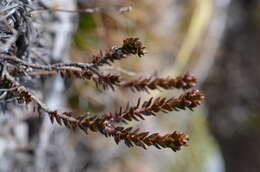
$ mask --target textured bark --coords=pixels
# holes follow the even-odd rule
[[[207,81],[204,85],[209,113],[208,119],[211,131],[216,138],[218,142],[223,155],[227,172],[257,172],[260,168],[260,151],[259,147],[260,143],[259,125],[260,113],[260,109],[258,105],[260,101],[260,93],[259,95],[260,81],[259,77],[260,71],[260,60],[259,56],[260,52],[259,46],[260,40],[260,27],[259,12],[260,2],[257,0],[248,1],[242,0],[233,0],[229,10],[228,28],[222,46],[222,50],[213,68]]]
[[[47,115],[43,114],[40,118],[30,109],[22,108],[13,103],[6,105],[6,101],[2,103],[5,91],[0,90],[0,172],[32,171],[43,172],[55,172],[94,171],[100,171],[118,155],[120,152],[112,147],[103,151],[103,146],[91,143],[91,136],[85,137],[79,132],[73,132],[63,127],[58,127],[54,124],[52,125]],[[0,53],[17,55],[20,58],[31,60],[34,58],[38,60],[41,58],[41,62],[56,63],[69,61],[69,47],[73,33],[77,26],[78,17],[77,13],[70,13],[47,11],[42,10],[38,11],[34,11],[35,15],[23,15],[27,18],[22,18],[23,12],[29,9],[23,8],[25,3],[29,6],[36,8],[55,8],[72,10],[76,9],[76,0],[40,0],[36,1],[24,0],[4,0],[0,2],[0,10],[5,16],[9,15],[8,22],[15,32],[6,34],[8,26],[3,22],[6,19],[0,18]],[[65,109],[67,96],[66,91],[67,86],[59,76],[49,77],[42,79],[38,77],[32,78],[29,76],[18,80],[27,87],[33,90],[37,96],[45,102],[50,109]],[[10,40],[9,45],[7,41],[1,41],[4,39]],[[1,65],[0,65],[0,75],[3,70]]]
[[[5,112],[5,118],[1,113],[0,124],[0,172],[23,171],[70,171],[74,162],[69,159],[75,155],[74,149],[70,149],[71,145],[70,140],[67,138],[69,134],[67,130],[63,130],[52,125],[46,115],[41,119],[34,114],[26,113],[21,109],[10,103],[8,111]],[[32,17],[23,15],[26,10],[23,6],[25,4],[38,8],[43,6],[51,8],[56,3],[63,9],[75,9],[76,5],[76,1],[70,0],[44,1],[39,0],[33,2],[29,0],[4,0],[0,6],[5,15],[10,14],[7,19],[9,26],[13,31],[12,39],[6,38],[13,41],[5,49],[1,49],[0,53],[14,53],[21,58],[42,58],[43,61],[50,62],[63,62],[68,61],[67,57],[69,52],[69,46],[72,35],[76,25],[76,18],[75,14],[53,13],[49,13],[44,11],[36,12],[37,14]],[[25,78],[21,79],[22,82],[34,90],[37,90],[38,96],[42,97],[50,108],[63,107],[64,103],[64,85],[62,80],[57,77],[42,82],[36,79],[36,81]],[[5,24],[5,19],[1,18],[0,32],[1,40],[5,37],[5,29],[9,27]],[[22,8],[14,8],[8,11],[7,9],[21,4]],[[61,148],[60,151],[55,150],[55,144]],[[0,112],[5,106],[0,106]],[[4,41],[1,44],[7,45]],[[84,150],[88,149],[87,145]]]

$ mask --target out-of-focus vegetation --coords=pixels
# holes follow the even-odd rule
[[[65,172],[77,171],[104,172],[130,172],[134,171],[155,172],[159,171],[196,172],[258,172],[260,168],[259,102],[260,74],[259,44],[260,40],[260,0],[254,0],[144,0],[34,0],[0,0],[0,47],[1,55],[0,72],[1,76],[0,103],[0,172],[14,171]],[[78,66],[73,62],[88,62],[94,54],[103,57],[102,52],[130,37],[138,37],[144,44],[148,53],[141,60],[137,57],[122,58],[117,55],[106,56],[107,61],[117,59],[113,66],[101,65],[99,69],[113,74],[118,73],[125,79],[137,78],[141,76],[172,77],[189,72],[198,78],[198,87],[205,95],[205,101],[202,107],[191,113],[187,111],[164,114],[159,113],[157,117],[135,123],[130,122],[126,125],[138,127],[143,131],[158,132],[162,134],[175,130],[187,133],[190,137],[189,146],[177,152],[152,148],[145,150],[138,148],[129,148],[123,144],[115,145],[113,139],[105,139],[97,134],[90,133],[87,137],[81,132],[74,132],[51,123],[48,115],[36,116],[34,110],[38,109],[29,105],[27,111],[9,102],[28,103],[33,100],[36,105],[59,123],[62,118],[67,127],[81,127],[85,132],[87,128],[98,127],[102,134],[113,133],[114,138],[119,137],[117,131],[105,120],[100,123],[89,124],[91,120],[98,122],[100,118],[85,118],[74,114],[102,115],[108,112],[113,112],[129,102],[133,106],[139,97],[146,101],[148,97],[167,97],[178,96],[182,93],[178,91],[155,91],[151,89],[150,93],[134,93],[121,87],[115,91],[98,88],[92,82],[78,79],[83,77],[82,73],[90,66]],[[129,44],[110,50],[126,56],[131,51],[137,51],[137,55],[143,54],[144,47],[139,43],[129,49]],[[163,144],[173,138],[158,137],[154,146],[163,139]],[[129,12],[116,10],[129,6],[133,9]],[[59,71],[61,75],[75,76],[79,78],[68,77],[62,78],[55,73]],[[58,109],[65,112],[72,111],[75,113],[60,113],[51,109]],[[112,79],[118,80],[117,76],[109,75],[115,77],[107,82],[108,87]],[[59,68],[65,64],[56,65],[56,63],[66,63],[66,68]],[[116,117],[128,118],[120,113]],[[86,128],[82,127],[82,118],[86,124]],[[83,8],[92,14],[82,12]],[[186,137],[179,142],[186,143]],[[128,39],[138,43],[137,39]],[[130,110],[127,114],[134,116]],[[74,69],[66,69],[67,65]],[[141,113],[147,113],[147,111],[137,111]],[[74,68],[80,68],[77,73]],[[194,96],[200,99],[204,96]],[[95,56],[95,60],[102,58]],[[182,101],[183,104],[192,104]],[[17,94],[11,95],[21,89]],[[126,138],[130,136],[123,133]],[[28,87],[29,91],[23,90]]]
[[[197,63],[203,58],[203,49],[205,45],[218,44],[217,40],[210,40],[210,30],[215,4],[212,0],[181,1],[169,0],[161,2],[149,0],[116,1],[104,3],[101,1],[96,1],[92,3],[80,3],[80,8],[102,7],[106,8],[113,7],[131,6],[133,9],[131,12],[120,14],[116,12],[91,14],[80,14],[79,29],[75,35],[71,51],[75,61],[88,61],[87,57],[98,53],[100,49],[105,49],[125,38],[133,36],[138,37],[143,40],[148,52],[147,56],[140,60],[136,58],[123,60],[123,62],[117,63],[117,68],[106,68],[110,71],[118,70],[127,77],[138,76],[135,72],[146,75],[152,72],[153,75],[168,76],[175,76],[178,74],[189,71],[191,72],[196,71]],[[104,165],[104,171],[185,171],[208,171],[214,167],[217,171],[222,169],[221,161],[216,144],[210,135],[207,127],[205,115],[205,110],[201,109],[192,114],[180,112],[167,115],[167,118],[162,115],[159,123],[153,119],[143,123],[146,129],[165,132],[173,128],[181,130],[189,133],[191,140],[190,145],[177,153],[173,153],[166,151],[156,151],[155,149],[144,151],[140,149],[131,150],[122,145],[118,157],[108,164]],[[86,111],[101,112],[115,109],[129,100],[133,102],[137,99],[135,94],[122,90],[115,92],[107,92],[105,93],[94,87],[89,87],[89,83],[80,81],[76,81],[70,89],[70,97],[69,102],[72,108],[82,112]],[[114,147],[106,142],[101,141],[96,147]],[[148,96],[167,94],[158,91],[154,91]],[[207,58],[214,58],[216,50],[212,49],[212,53]],[[220,36],[224,30],[219,30]],[[147,94],[142,94],[143,97],[147,97]],[[95,139],[100,139],[95,136],[91,136]],[[204,74],[199,78],[204,79]]]

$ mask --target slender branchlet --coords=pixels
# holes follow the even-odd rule
[[[127,123],[125,122],[134,120],[138,121],[141,119],[141,120],[145,120],[145,116],[152,116],[150,115],[156,116],[157,112],[162,112],[167,113],[172,111],[176,111],[188,109],[192,110],[196,107],[200,105],[202,100],[204,99],[204,95],[197,90],[193,90],[188,92],[187,92],[182,95],[178,98],[172,98],[168,99],[159,97],[154,100],[151,98],[147,101],[145,101],[141,106],[140,101],[140,97],[136,106],[131,107],[130,108],[128,104],[123,111],[123,109],[121,106],[120,110],[113,116],[112,115],[113,121]]]
[[[204,96],[201,92],[195,89],[191,89],[196,85],[196,77],[191,74],[186,74],[176,78],[166,77],[168,78],[157,77],[141,78],[130,81],[125,80],[118,74],[112,74],[101,70],[100,67],[104,65],[111,65],[114,61],[123,59],[132,55],[136,55],[140,57],[145,54],[145,48],[138,38],[129,38],[124,40],[122,46],[115,46],[108,51],[92,58],[91,62],[87,63],[81,63],[77,62],[67,63],[47,64],[33,63],[24,60],[15,56],[5,55],[0,55],[0,64],[5,67],[2,71],[0,78],[0,92],[7,92],[1,99],[15,99],[20,104],[27,104],[32,103],[39,113],[45,112],[49,116],[52,123],[56,121],[59,125],[63,125],[72,129],[80,129],[87,133],[89,131],[98,132],[107,137],[113,137],[116,143],[124,141],[126,145],[130,147],[134,146],[138,146],[146,149],[147,146],[154,146],[157,148],[169,148],[176,152],[188,143],[189,137],[183,133],[175,131],[171,133],[162,135],[158,133],[142,132],[139,128],[135,129],[131,127],[125,127],[126,123],[133,121],[145,120],[148,116],[157,116],[159,112],[165,113],[187,109],[192,110],[201,104]],[[120,108],[114,113],[110,112],[100,115],[95,115],[90,117],[89,113],[84,114],[80,114],[73,112],[62,112],[58,109],[54,110],[49,109],[42,101],[32,94],[30,90],[20,83],[19,77],[33,74],[46,73],[51,74],[59,74],[63,77],[70,77],[91,80],[95,82],[97,86],[101,86],[105,89],[110,88],[114,90],[117,88],[128,88],[134,91],[150,91],[160,89],[181,89],[185,92],[178,97],[164,98],[159,97],[150,99],[141,103],[141,98],[139,98],[137,103],[133,106],[127,105]],[[10,65],[12,70],[7,70]]]
[[[101,50],[99,56],[93,56],[92,60],[91,61],[92,65],[90,66],[97,68],[106,64],[109,65],[115,61],[117,60],[121,60],[131,55],[137,55],[140,57],[141,57],[146,54],[144,50],[145,48],[139,38],[129,38],[123,41],[123,45],[118,47],[119,46],[115,46],[108,51],[104,54],[103,53]]]
[[[180,89],[186,89],[193,88],[196,84],[197,81],[196,80],[195,76],[194,76],[190,74],[185,74],[184,76],[180,76],[175,79],[170,77],[164,78],[153,77],[145,78],[141,78],[131,81],[124,81],[120,82],[120,86],[123,87],[129,88],[134,91],[144,91],[149,92],[149,90],[154,90],[159,89],[161,88],[166,90],[175,88]]]
[[[90,13],[88,14],[96,13],[105,12],[103,13],[108,12],[115,12],[124,13],[129,12],[133,9],[132,8],[130,5],[129,7],[113,8],[88,8],[84,9],[70,10],[66,9],[50,8],[46,8],[48,7],[42,8],[36,8],[38,9],[30,7],[31,9],[30,13],[45,12],[43,11],[50,12],[54,12],[71,13]]]

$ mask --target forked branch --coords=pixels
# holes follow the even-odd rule
[[[64,125],[68,128],[76,129],[78,128],[82,130],[87,134],[89,129],[94,132],[98,132],[107,137],[113,137],[116,143],[123,141],[128,147],[137,146],[145,148],[152,145],[158,148],[169,148],[175,151],[180,150],[182,146],[186,146],[189,139],[184,133],[175,131],[169,134],[161,135],[157,133],[150,134],[150,132],[141,132],[139,128],[135,129],[131,127],[127,128],[123,126],[130,121],[135,121],[144,120],[150,116],[156,116],[161,112],[165,113],[187,109],[192,110],[201,104],[205,96],[196,89],[188,90],[195,86],[197,81],[194,75],[188,74],[174,78],[169,77],[165,78],[159,77],[141,78],[128,81],[123,79],[120,75],[116,74],[106,73],[99,68],[104,65],[111,65],[114,61],[123,59],[132,55],[136,55],[140,57],[145,54],[144,47],[138,38],[129,38],[123,41],[123,45],[114,47],[109,50],[105,53],[102,53],[98,56],[94,56],[89,63],[78,63],[76,62],[70,63],[48,64],[32,63],[13,56],[3,55],[0,56],[0,63],[6,66],[1,76],[0,80],[1,92],[6,92],[6,98],[14,97],[19,104],[24,104],[33,103],[39,113],[44,112],[48,114],[52,123],[55,121],[60,125]],[[59,74],[64,77],[69,77],[93,80],[97,86],[101,85],[105,89],[109,87],[115,90],[115,87],[128,88],[134,91],[148,91],[160,89],[181,89],[186,91],[177,98],[173,97],[169,98],[151,98],[147,101],[141,102],[140,97],[134,107],[129,105],[120,108],[114,113],[109,112],[101,115],[96,115],[91,117],[88,113],[84,114],[80,114],[72,112],[62,112],[58,110],[53,110],[49,108],[16,79],[21,75],[25,75],[33,72],[51,72],[51,74]],[[7,71],[8,66],[11,66],[20,72]]]

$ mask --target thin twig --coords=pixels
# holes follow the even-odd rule
[[[118,9],[114,8],[89,8],[83,9],[71,10],[65,9],[49,8],[40,8],[36,9],[36,8],[31,11],[32,13],[36,12],[40,12],[44,11],[49,12],[57,12],[74,13],[92,13],[109,12],[116,12],[123,13],[132,11],[132,7],[130,6],[128,7],[123,7]]]
[[[19,88],[19,86],[17,86],[17,87],[5,89],[0,89],[0,91],[4,91],[2,92],[9,91],[13,91]]]

